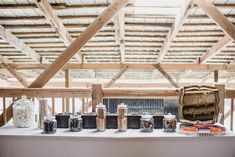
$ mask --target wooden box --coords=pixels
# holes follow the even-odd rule
[[[208,86],[188,86],[181,89],[180,98],[179,103],[180,101],[179,110],[179,118],[182,123],[189,124],[197,124],[195,123],[204,124],[209,124],[217,122],[218,115],[219,109],[219,100],[218,89],[214,87]]]

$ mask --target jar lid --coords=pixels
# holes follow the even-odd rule
[[[44,117],[44,120],[51,120],[55,119],[55,117],[51,115],[48,115]]]
[[[175,119],[176,117],[177,116],[170,114],[172,113],[168,113],[168,115],[164,115],[164,118],[167,119]]]
[[[140,116],[143,118],[149,119],[153,118],[153,115],[145,114]]]
[[[26,95],[22,95],[21,97],[22,98],[14,102],[14,105],[34,105],[34,102],[28,99],[27,99]]]
[[[97,105],[96,108],[106,108],[104,104],[101,103]]]
[[[119,106],[118,104],[118,108],[126,109],[127,107],[128,106],[123,103],[122,102]]]

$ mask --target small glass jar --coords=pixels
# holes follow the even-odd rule
[[[71,115],[69,121],[69,125],[70,131],[74,132],[78,132],[82,130],[82,119],[80,115],[74,114],[75,115]]]
[[[44,117],[43,126],[43,133],[46,134],[52,134],[56,132],[57,126],[57,122],[55,118],[56,117],[50,116],[46,116],[48,117]]]
[[[119,105],[118,106],[118,131],[127,131],[127,106],[122,103]]]
[[[176,116],[175,115],[171,115],[170,112],[168,115],[164,115],[163,122],[163,128],[165,132],[175,132],[177,123]]]
[[[35,123],[34,106],[34,102],[30,101],[26,96],[21,96],[23,97],[15,102],[14,101],[13,108],[13,123],[16,127],[20,127],[25,128],[32,127]]]
[[[96,112],[97,116],[96,119],[96,123],[97,131],[105,131],[106,127],[106,109],[105,105],[101,104],[100,104],[96,106]]]
[[[152,132],[154,129],[154,120],[152,115],[149,115],[145,114],[147,115],[142,115],[140,121],[140,131],[143,132]]]

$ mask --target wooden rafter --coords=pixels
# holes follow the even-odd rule
[[[32,59],[37,62],[40,62],[40,55],[30,47],[23,42],[23,41],[19,39],[8,30],[7,30],[2,26],[0,24],[0,38],[1,38],[7,42],[12,46],[16,48],[16,50],[20,51],[21,52]]]
[[[39,9],[40,9],[47,20],[56,32],[60,37],[66,46],[69,46],[71,44],[72,40],[72,38],[69,33],[66,29],[64,25],[59,18],[48,1],[49,0],[35,0],[35,2]],[[75,58],[76,58],[80,61],[81,59],[79,55],[77,54],[75,54]]]
[[[127,70],[128,69],[128,65],[123,65],[123,66],[119,72],[103,87],[107,88],[111,87]]]
[[[186,0],[186,2],[185,3],[181,9],[181,10],[176,17],[176,18],[170,30],[167,35],[163,45],[160,52],[158,56],[158,61],[159,63],[163,60],[165,55],[168,51],[173,40],[176,36],[179,31],[181,26],[182,26],[184,21],[187,17],[189,12],[190,4],[191,6],[190,0]]]
[[[155,65],[156,69],[158,69],[161,74],[168,80],[173,87],[178,88],[179,88],[179,86],[171,77],[161,66],[160,64],[155,64],[154,67]]]
[[[216,6],[211,3],[210,0],[193,0],[195,4],[196,4],[215,22],[218,26],[222,28],[222,30],[226,33],[225,37],[212,46],[212,48],[208,50],[201,60],[201,63],[205,63],[211,58],[217,54],[224,48],[234,40],[235,40],[235,26],[228,20],[226,16],[221,13],[216,7]]]
[[[115,30],[116,40],[117,44],[119,44],[120,54],[121,59],[121,63],[124,63],[125,61],[125,13],[123,7],[118,13],[115,18],[114,22],[115,26]]]
[[[205,71],[224,70],[234,70],[235,68],[235,64],[227,65],[229,64],[160,64],[163,69],[168,70],[192,70]],[[67,64],[63,67],[64,71],[66,69],[110,69],[121,69],[123,65],[124,64],[114,64],[116,63],[108,64],[91,64],[87,63],[85,64]],[[12,64],[16,69],[20,69],[24,70],[31,69],[45,69],[49,67],[51,65],[49,64]],[[156,69],[154,65],[156,64],[126,64],[124,65],[128,65],[128,69],[149,69],[153,70]]]
[[[59,70],[76,54],[90,39],[106,25],[117,12],[127,4],[128,0],[116,0],[108,6],[96,19],[96,20],[91,23],[83,32],[80,36],[73,41],[70,45],[54,62],[28,87],[32,88],[43,87]]]

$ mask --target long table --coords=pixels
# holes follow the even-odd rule
[[[235,134],[232,133],[228,135],[220,137],[193,137],[175,133],[165,133],[160,129],[150,133],[143,133],[138,130],[130,129],[126,132],[117,132],[117,130],[110,129],[103,132],[98,132],[94,130],[85,129],[80,132],[69,132],[68,129],[57,129],[57,133],[48,135],[42,134],[40,129],[35,128],[16,128],[11,125],[8,125],[0,128],[0,157],[76,157],[122,157],[178,157],[235,157]]]

